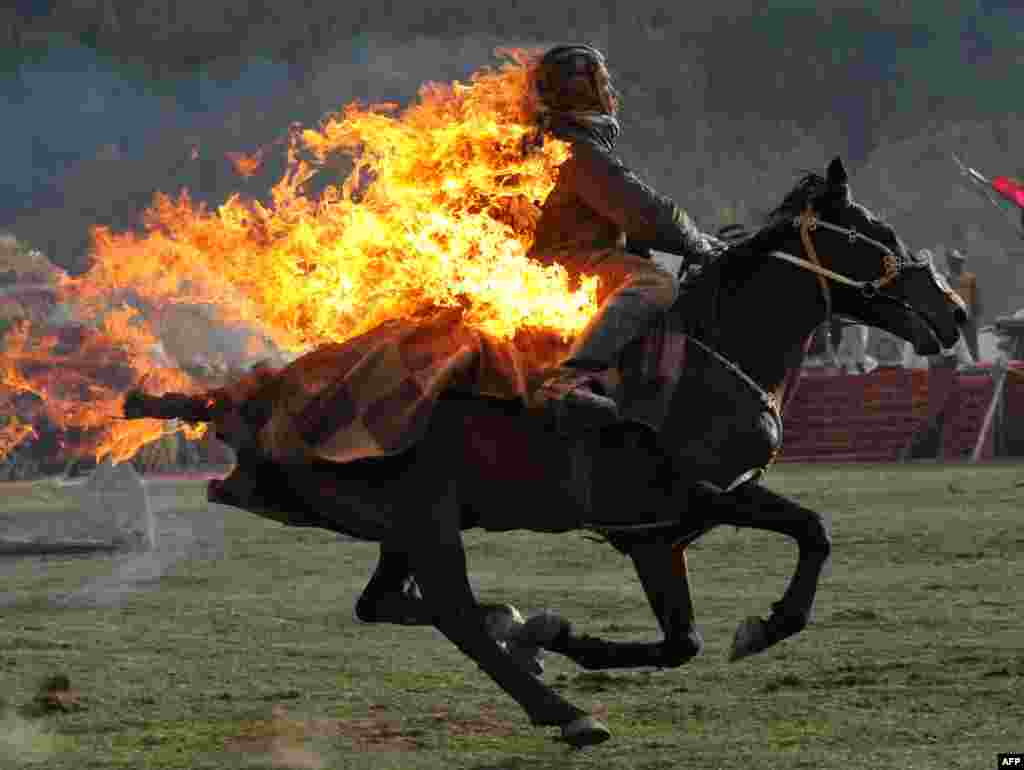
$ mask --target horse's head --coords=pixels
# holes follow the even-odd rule
[[[801,257],[795,259],[800,266],[818,274],[825,303],[829,311],[887,331],[912,343],[919,355],[932,355],[955,344],[959,338],[959,328],[967,319],[966,307],[930,262],[913,256],[892,228],[852,199],[847,174],[838,156],[829,164],[825,177],[809,174],[774,214],[780,226],[791,228],[787,243],[799,240]],[[788,252],[775,252],[775,256],[785,259],[794,256]]]

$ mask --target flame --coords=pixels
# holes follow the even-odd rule
[[[237,174],[242,177],[247,178],[254,176],[259,170],[263,162],[264,150],[260,149],[251,155],[237,152],[230,152],[226,153],[227,159],[232,163]]]
[[[12,414],[28,411],[34,423],[44,418],[51,424],[65,429],[64,440],[70,453],[77,455],[111,456],[116,463],[129,459],[143,446],[169,432],[160,420],[125,421],[120,419],[124,392],[132,387],[144,385],[154,390],[192,389],[194,385],[186,375],[175,368],[151,363],[157,342],[142,326],[131,322],[137,311],[119,307],[99,323],[99,328],[73,327],[37,334],[30,323],[21,322],[4,337],[4,349],[0,357],[0,404],[8,400],[3,411]],[[0,457],[37,431],[16,418],[0,429]],[[17,409],[13,401],[25,393],[36,395],[28,409]],[[190,429],[189,435],[197,439],[205,431]],[[170,429],[187,430],[186,426],[174,426]]]
[[[41,396],[48,416],[62,427],[86,431],[93,437],[82,445],[94,453],[123,459],[168,428],[116,420],[125,391],[144,383],[147,390],[195,391],[200,385],[179,366],[159,360],[156,324],[162,311],[177,304],[214,307],[222,323],[257,324],[280,349],[296,354],[323,343],[343,341],[392,318],[415,318],[436,308],[460,308],[465,322],[507,341],[527,332],[549,332],[565,340],[581,329],[596,310],[597,280],[589,277],[574,286],[561,266],[539,264],[527,258],[540,206],[553,187],[559,165],[568,157],[568,145],[551,139],[538,151],[522,151],[531,131],[530,74],[536,51],[498,50],[507,60],[498,68],[484,68],[465,83],[425,84],[415,103],[401,111],[395,105],[349,105],[313,130],[293,126],[287,141],[287,170],[263,202],[234,195],[214,211],[193,202],[186,189],[174,197],[158,193],[144,215],[142,232],[115,232],[105,227],[94,227],[95,262],[88,274],[61,282],[61,296],[92,331],[77,352],[60,352],[50,334],[10,333],[0,356],[1,385]],[[307,191],[316,174],[329,172],[343,155],[351,156],[352,170],[341,185],[329,185],[315,198]],[[240,174],[254,174],[264,159],[261,153],[230,156]],[[116,378],[102,366],[113,361],[125,371]]]

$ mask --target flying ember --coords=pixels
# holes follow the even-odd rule
[[[507,341],[524,332],[549,332],[565,340],[581,329],[596,310],[596,278],[573,285],[562,267],[537,264],[526,257],[541,204],[553,187],[558,166],[569,156],[566,144],[551,140],[532,153],[522,150],[530,132],[530,52],[499,51],[506,63],[474,74],[467,83],[426,84],[413,104],[401,110],[393,105],[349,106],[314,129],[293,129],[288,142],[286,171],[265,202],[233,196],[213,211],[193,202],[186,190],[173,197],[159,193],[144,215],[142,232],[115,232],[103,227],[94,228],[94,267],[81,277],[61,280],[58,295],[89,330],[81,346],[59,346],[51,333],[21,327],[5,339],[0,357],[0,386],[9,393],[35,393],[49,419],[80,438],[68,441],[68,451],[125,459],[168,428],[146,421],[124,424],[115,419],[126,391],[144,382],[147,389],[193,390],[217,384],[208,377],[201,382],[161,351],[160,318],[175,306],[204,307],[224,325],[240,323],[258,327],[281,350],[298,353],[323,343],[344,341],[387,320],[417,318],[440,308],[460,308],[464,322]],[[307,190],[318,173],[337,167],[340,156],[351,158],[351,171],[342,183],[314,195]],[[32,431],[16,419],[0,427],[0,457]],[[266,150],[247,156],[233,153],[229,159],[243,177],[256,173]]]

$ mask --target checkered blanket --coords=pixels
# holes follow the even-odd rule
[[[423,435],[440,394],[452,391],[527,402],[540,374],[564,356],[566,345],[553,335],[520,335],[513,344],[463,324],[457,312],[443,314],[426,321],[392,321],[344,343],[324,346],[303,356],[281,370],[259,370],[212,394],[225,407],[218,410],[214,428],[234,447],[255,443],[265,454],[281,462],[300,462],[318,459],[339,462],[400,453],[415,444]]]

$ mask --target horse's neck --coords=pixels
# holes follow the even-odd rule
[[[809,339],[824,319],[824,307],[816,277],[812,273],[796,272],[787,264],[776,261],[768,263],[738,290],[724,293],[720,300],[716,346],[719,352],[733,361],[764,389],[782,399],[805,358]],[[758,258],[772,260],[768,256]]]

